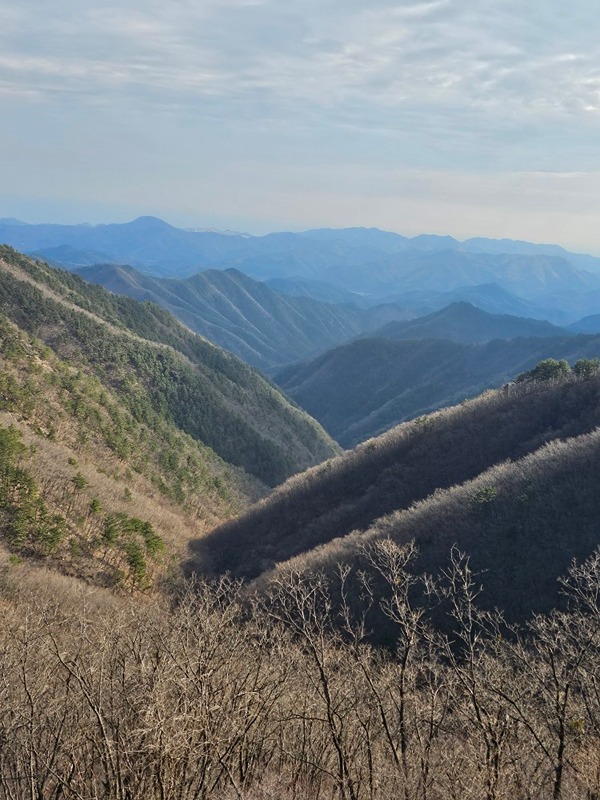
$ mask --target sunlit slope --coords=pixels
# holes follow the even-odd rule
[[[115,390],[136,421],[151,424],[155,415],[172,422],[181,430],[211,448],[226,461],[242,468],[264,482],[273,485],[337,452],[337,446],[307,414],[292,406],[283,395],[246,364],[186,329],[169,314],[157,306],[117,296],[99,287],[87,284],[78,277],[31,260],[4,246],[0,251],[0,312],[30,334],[37,337],[60,357],[85,371],[94,373],[102,383]]]
[[[176,577],[189,542],[238,512],[264,492],[264,486],[240,469],[227,464],[209,448],[178,429],[174,423],[156,412],[141,422],[125,404],[119,392],[102,383],[92,370],[75,367],[0,315],[0,549],[13,565],[36,563],[52,573],[61,572],[97,586],[147,590],[167,576]]]

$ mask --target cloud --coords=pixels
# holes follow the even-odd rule
[[[85,93],[120,91],[139,92],[139,99],[163,101],[168,94],[175,103],[200,101],[204,94],[223,97],[223,114],[232,113],[227,103],[258,93],[267,94],[271,109],[285,115],[293,102],[346,110],[347,104],[365,100],[368,108],[397,109],[400,122],[404,107],[444,110],[452,123],[452,109],[466,109],[516,120],[522,116],[570,116],[598,106],[600,75],[596,46],[598,25],[592,10],[581,2],[570,5],[569,15],[560,19],[563,4],[550,0],[541,12],[511,0],[429,1],[418,3],[290,0],[285,5],[273,0],[243,0],[159,3],[130,0],[120,3],[65,0],[52,4],[25,0],[16,12],[12,0],[1,0],[0,13],[5,23],[0,34],[4,59],[0,67],[3,80],[29,91],[42,83],[58,90]]]
[[[54,152],[55,168],[79,186],[81,164],[97,164],[102,173],[89,190],[118,193],[119,168],[125,164],[140,182],[151,162],[155,186],[162,182],[175,196],[188,172],[222,195],[223,209],[229,197],[247,197],[258,185],[275,209],[307,207],[283,190],[286,185],[308,193],[297,172],[307,170],[314,193],[324,193],[344,175],[350,176],[341,206],[383,184],[381,175],[452,175],[456,185],[482,199],[491,174],[532,175],[599,172],[600,70],[598,14],[588,0],[547,0],[543,5],[513,0],[325,0],[117,0],[0,0],[0,98],[27,147],[16,155],[15,179],[49,172],[44,161]],[[420,213],[426,214],[427,201],[441,213],[442,198],[458,207],[457,195],[448,195],[449,180],[424,178]],[[0,131],[2,152],[17,153],[14,141]],[[560,193],[566,181],[549,181],[544,191]],[[188,206],[198,202],[192,186],[184,180]],[[542,214],[544,192],[528,195]],[[413,193],[418,182],[415,177],[397,183]],[[356,201],[357,215],[369,204]],[[217,171],[226,176],[218,189]],[[466,177],[482,175],[480,184]]]

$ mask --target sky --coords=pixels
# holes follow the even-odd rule
[[[373,226],[409,235],[427,232],[466,237],[479,235],[558,243],[600,255],[600,14],[591,0],[421,0],[161,0],[0,0],[0,217],[16,217],[29,222],[119,222],[150,213],[178,226],[242,230],[254,233],[322,227]]]

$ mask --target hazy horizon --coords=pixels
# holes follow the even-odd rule
[[[393,230],[375,225],[325,225],[306,227],[301,225],[278,228],[259,227],[253,230],[230,226],[226,222],[221,226],[217,226],[198,224],[179,224],[170,219],[166,219],[156,214],[123,215],[122,219],[101,219],[97,221],[84,220],[74,217],[72,221],[45,219],[25,219],[12,213],[3,213],[0,209],[0,220],[13,220],[28,225],[41,225],[46,224],[62,226],[83,226],[98,227],[115,224],[128,224],[141,217],[155,217],[175,228],[200,232],[208,232],[257,237],[267,236],[276,233],[301,233],[320,228],[338,230],[353,228],[375,229],[386,232],[393,233],[410,239],[422,235],[427,235],[453,238],[459,242],[464,242],[473,238],[488,238],[494,240],[520,241],[540,245],[557,245],[570,252],[586,255],[600,256],[600,248],[595,252],[556,241],[538,241],[521,237],[503,236],[486,236],[476,233],[471,236],[458,236],[448,231],[440,231],[424,230],[413,233],[407,233],[401,230]]]
[[[597,46],[600,24],[596,8],[587,0],[530,6],[511,0],[460,2],[456,0],[373,0],[292,0],[283,6],[274,0],[204,0],[163,4],[129,0],[61,0],[50,7],[39,0],[0,0],[0,95],[5,123],[0,132],[3,173],[0,214],[33,221],[101,223],[154,214],[178,226],[242,230],[257,234],[275,230],[360,226],[392,230],[411,236],[430,230],[462,239],[478,236],[558,243],[571,250],[600,253],[597,215],[600,211],[600,57]]]

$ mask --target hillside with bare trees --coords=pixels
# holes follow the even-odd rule
[[[391,514],[409,509],[416,503],[438,503],[440,492],[476,479],[499,464],[500,471],[512,469],[511,464],[558,440],[575,441],[573,437],[592,433],[600,423],[600,377],[597,373],[582,379],[569,372],[564,378],[525,381],[486,393],[473,400],[403,424],[337,458],[292,478],[245,514],[220,527],[195,546],[194,564],[216,572],[228,571],[253,579],[278,564],[314,550],[325,558],[332,539],[344,543],[349,533],[367,530]],[[459,540],[462,527],[444,537],[443,558],[453,540]],[[439,524],[434,517],[429,528],[434,548]],[[496,511],[498,506],[492,503],[487,509]],[[523,503],[522,513],[530,507]]]
[[[433,630],[410,591],[422,579],[412,571],[413,550],[382,538],[364,552],[390,593],[384,599],[365,591],[359,607],[350,608],[342,591],[324,576],[281,575],[266,594],[249,601],[241,586],[227,579],[191,582],[170,602],[142,603],[22,565],[0,566],[0,700],[2,743],[0,750],[0,797],[15,800],[103,797],[109,800],[217,800],[443,800],[510,800],[595,798],[600,790],[600,710],[597,687],[600,652],[600,555],[573,565],[560,583],[568,609],[537,616],[522,626],[509,628],[500,614],[480,609],[478,579],[466,556],[455,550],[449,556],[448,568],[430,587],[430,595],[446,605],[446,633]],[[390,624],[390,648],[371,646],[364,616],[375,603]]]

